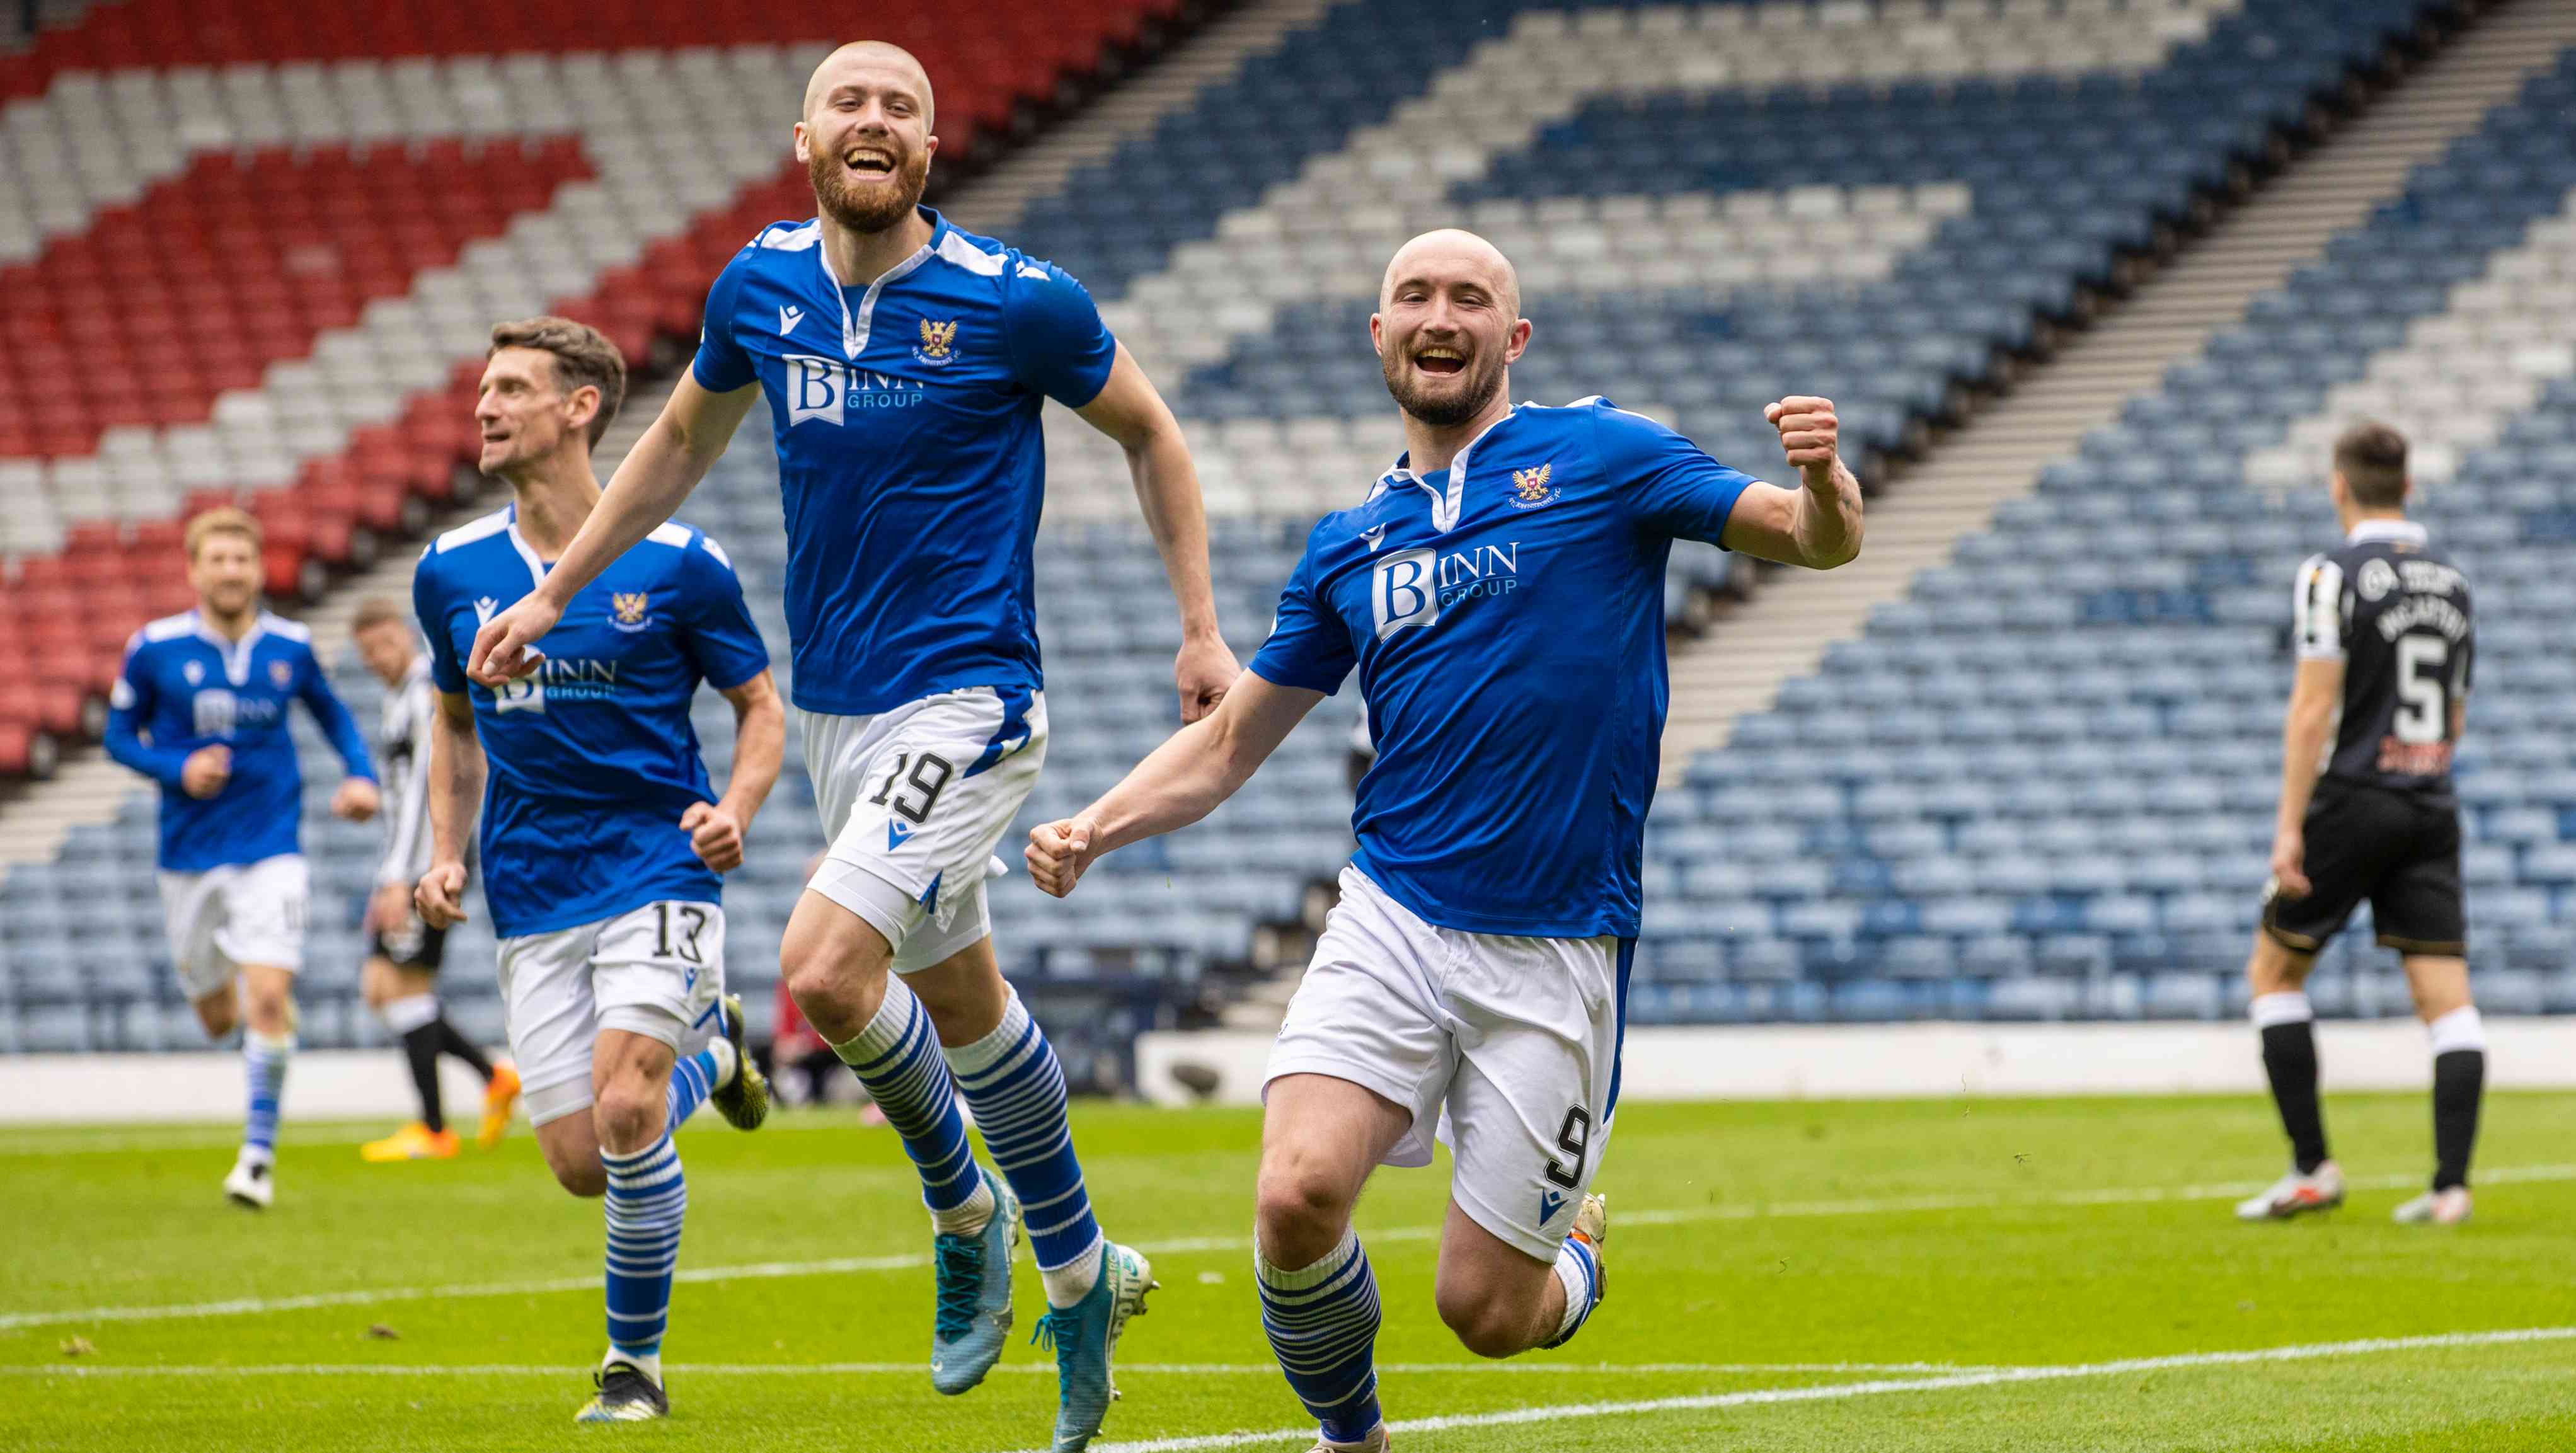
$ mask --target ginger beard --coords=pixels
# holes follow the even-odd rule
[[[926,152],[905,149],[890,139],[853,138],[836,151],[811,146],[808,158],[809,178],[819,206],[839,224],[861,233],[877,233],[896,225],[914,213],[925,190],[930,158]],[[896,159],[892,182],[854,182],[848,157],[861,150],[894,152]]]
[[[1502,385],[1506,364],[1505,349],[1484,346],[1465,335],[1432,341],[1416,335],[1381,352],[1382,373],[1390,394],[1405,413],[1433,427],[1453,427],[1472,421],[1488,406]],[[1426,350],[1444,349],[1458,356],[1454,359],[1422,357]]]

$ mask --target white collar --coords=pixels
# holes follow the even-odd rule
[[[271,617],[264,609],[256,613],[249,629],[237,642],[226,638],[205,621],[200,610],[192,608],[187,615],[196,637],[217,649],[222,659],[227,678],[234,686],[247,683],[252,649],[268,633],[267,624]]]
[[[1524,405],[1515,405],[1510,411],[1496,419],[1458,451],[1449,467],[1445,491],[1436,489],[1409,466],[1409,450],[1401,454],[1370,492],[1370,500],[1398,483],[1410,483],[1423,490],[1431,501],[1436,532],[1446,533],[1456,528],[1463,510],[1463,494],[1471,455],[1476,446],[1497,428],[1513,419]]]
[[[2366,519],[2357,523],[2347,535],[2347,543],[2359,543],[2372,540],[2387,540],[2420,545],[2427,544],[2429,536],[2425,526],[2414,520]]]
[[[814,250],[818,267],[840,311],[843,347],[846,360],[855,365],[866,347],[872,331],[874,310],[884,289],[915,271],[936,254],[948,228],[944,218],[931,209],[923,208],[929,214],[933,233],[926,243],[867,286],[855,314],[848,303],[846,288],[833,269],[826,246],[819,237]]]
[[[506,536],[529,570],[532,590],[542,588],[547,572],[547,567],[541,556],[518,528],[515,501],[507,509]]]

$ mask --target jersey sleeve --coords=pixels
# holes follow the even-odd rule
[[[738,310],[742,287],[757,245],[744,248],[719,274],[709,290],[703,316],[701,338],[691,369],[699,385],[714,393],[730,393],[757,382],[757,372],[750,356],[732,336],[732,325]]]
[[[764,642],[750,614],[738,578],[728,558],[712,538],[700,534],[684,551],[681,569],[688,630],[684,644],[701,676],[718,690],[732,690],[768,669],[770,662]]]
[[[2343,571],[2332,559],[2319,554],[2301,565],[2294,590],[2293,611],[2293,641],[2297,659],[2342,661],[2346,657]]]
[[[1640,525],[1666,536],[1718,543],[1735,503],[1753,478],[1716,461],[1680,433],[1647,417],[1621,410],[1605,401],[1592,406],[1597,456],[1611,486]]]
[[[1250,670],[1273,684],[1335,694],[1357,661],[1347,628],[1320,596],[1314,577],[1315,549],[1323,528],[1320,524],[1281,595],[1272,630],[1250,664]]]
[[[430,651],[432,683],[440,693],[463,694],[467,691],[467,680],[454,653],[453,644],[445,625],[435,567],[435,546],[425,550],[416,568],[412,586],[415,614]]]
[[[342,761],[347,776],[373,781],[377,775],[362,727],[333,688],[317,656],[308,646],[301,648],[300,678],[296,692]]]
[[[1050,264],[1025,261],[1012,269],[1004,296],[1004,319],[1008,360],[1014,377],[1024,386],[1075,409],[1089,404],[1105,386],[1114,361],[1116,345],[1088,291],[1068,274]]]
[[[129,641],[121,671],[111,690],[104,744],[110,758],[173,789],[180,785],[187,753],[176,748],[149,743],[142,737],[155,705],[155,691],[144,649],[144,637],[139,632]]]
[[[409,768],[399,774],[399,791],[381,809],[386,821],[384,848],[376,881],[381,886],[408,886],[417,882],[430,867],[433,845],[428,810],[428,733],[436,705],[428,683],[416,680],[401,688],[400,711],[410,759]]]

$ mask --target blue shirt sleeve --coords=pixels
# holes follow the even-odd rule
[[[744,279],[758,248],[756,243],[743,249],[719,274],[709,291],[703,315],[701,339],[691,368],[698,383],[711,392],[728,394],[758,381],[755,366],[748,353],[739,346],[732,334]]]
[[[770,667],[769,657],[728,557],[710,536],[699,535],[683,553],[681,571],[688,628],[684,644],[701,676],[720,691],[737,688]]]
[[[1348,630],[1336,612],[1318,596],[1314,572],[1315,549],[1325,527],[1319,524],[1280,598],[1272,630],[1249,666],[1252,671],[1273,684],[1335,694],[1357,661]]]
[[[377,776],[363,732],[354,716],[332,688],[317,656],[306,646],[300,666],[301,681],[296,692],[341,759],[347,776],[374,781]]]
[[[1114,361],[1116,342],[1101,319],[1095,301],[1079,282],[1053,265],[1030,261],[1015,264],[1008,274],[1003,302],[1007,355],[1014,377],[1024,386],[1075,409],[1089,404],[1106,384]]]
[[[415,613],[430,650],[432,682],[439,692],[454,695],[467,692],[467,680],[456,657],[446,624],[434,567],[435,545],[425,550],[415,572],[412,588]]]
[[[156,701],[142,635],[138,632],[129,642],[120,675],[112,688],[104,744],[111,758],[172,788],[179,787],[187,753],[177,748],[144,742],[141,732],[151,717]]]
[[[1639,523],[1665,536],[1717,543],[1737,499],[1753,479],[1714,460],[1683,435],[1649,418],[1624,411],[1604,401],[1593,405],[1596,453],[1610,485]]]

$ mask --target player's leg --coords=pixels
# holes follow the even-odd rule
[[[1377,1449],[1384,1441],[1374,1362],[1374,1338],[1380,1322],[1379,1294],[1365,1250],[1350,1223],[1351,1207],[1375,1165],[1428,1165],[1445,1087],[1456,1069],[1457,1048],[1438,1012],[1427,968],[1445,953],[1432,928],[1391,901],[1357,869],[1344,868],[1341,893],[1285,1017],[1266,1072],[1263,1156],[1257,1190],[1254,1265],[1266,1334],[1290,1386],[1320,1425],[1323,1449]]]
[[[2246,969],[2251,1019],[2260,1041],[2267,1082],[2292,1152],[2293,1166],[2277,1183],[2235,1207],[2240,1220],[2279,1219],[2341,1205],[2344,1194],[2343,1174],[2331,1158],[2321,1113],[2313,1009],[2303,989],[2317,955],[2340,930],[2381,870],[2374,825],[2367,820],[2367,797],[2321,784],[2305,825],[2305,872],[2311,887],[2305,895],[2291,898],[2274,885],[2267,889]]]
[[[288,1071],[296,1047],[293,984],[301,963],[310,887],[305,860],[299,855],[282,855],[221,872],[222,917],[211,935],[214,953],[238,966],[248,1107],[241,1150],[224,1188],[237,1204],[262,1209],[273,1201],[276,1130]]]
[[[1351,1223],[1352,1210],[1367,1178],[1414,1126],[1413,1110],[1352,1081],[1318,1073],[1292,1073],[1272,1079],[1266,1087],[1262,1154],[1257,1184],[1254,1261],[1263,1329],[1289,1385],[1319,1425],[1321,1446],[1332,1450],[1383,1446],[1373,1353],[1382,1314],[1373,1269]]]
[[[376,1163],[450,1157],[456,1153],[458,1139],[446,1127],[437,1076],[437,1061],[440,1047],[437,1026],[443,1022],[432,975],[404,969],[380,952],[369,956],[362,965],[361,985],[363,1000],[400,1042],[420,1110],[415,1120],[383,1138],[360,1146],[361,1159]]]
[[[2427,1027],[2433,1062],[2432,1104],[2436,1167],[2429,1191],[2397,1207],[2395,1218],[2404,1223],[2459,1224],[2471,1215],[2468,1171],[2478,1127],[2486,1070],[2486,1046],[2481,1017],[2472,1000],[2465,948],[2465,920],[2456,809],[2418,808],[2407,851],[2373,893],[2373,915],[2381,944],[2399,949],[2417,1015]]]
[[[1571,1340],[1602,1299],[1606,1203],[1588,1193],[1606,1151],[1617,1102],[1625,994],[1634,942],[1480,935],[1443,930],[1442,1002],[1458,1026],[1460,1053],[1445,1098],[1454,1162],[1451,1207],[1444,1228],[1435,1295],[1444,1321],[1472,1353],[1498,1358]]]
[[[162,872],[156,876],[165,916],[165,930],[174,971],[209,1040],[219,1043],[238,1026],[240,1001],[234,966],[215,949],[212,935],[223,919],[220,880],[215,874]]]

